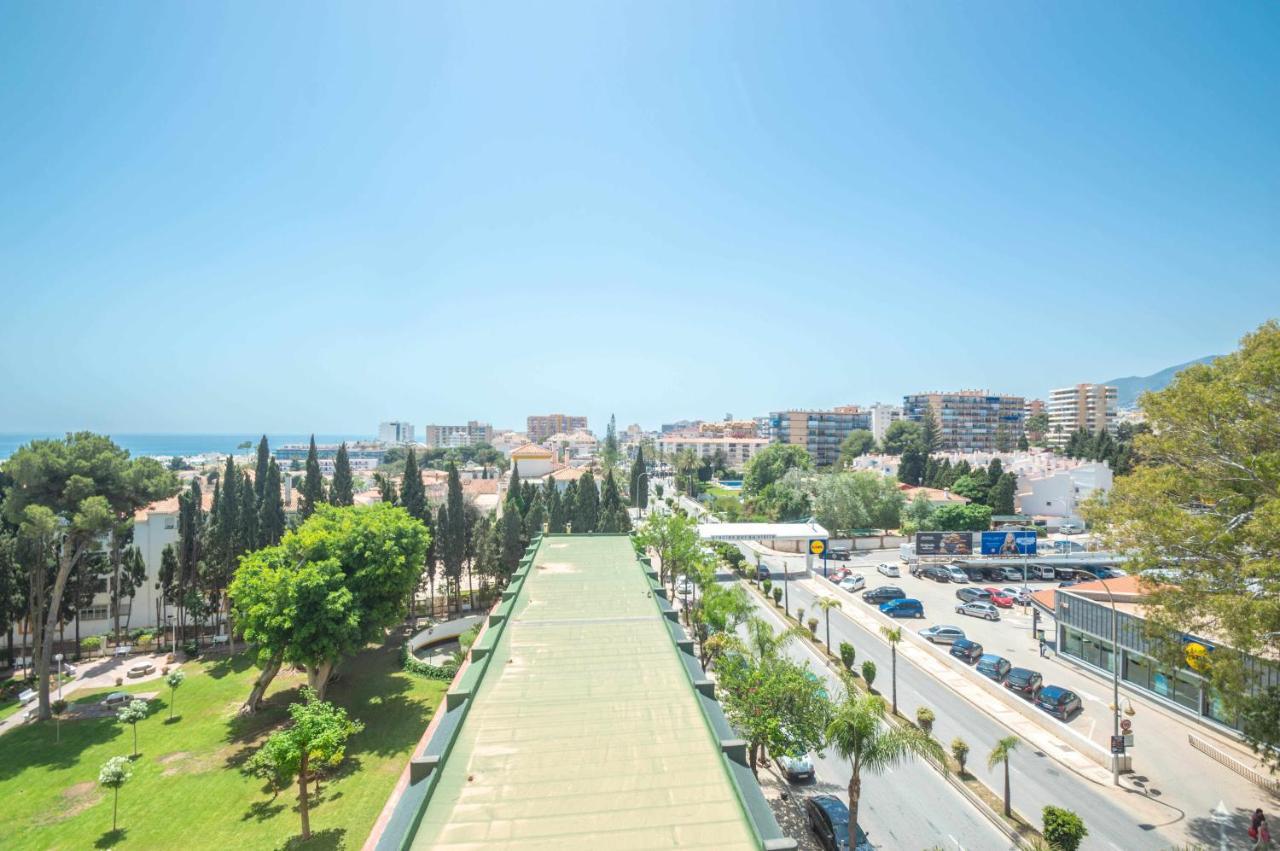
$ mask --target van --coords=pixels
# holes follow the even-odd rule
[[[1052,580],[1056,578],[1055,570],[1052,566],[1036,564],[1037,565],[1029,565],[1028,570],[1028,578],[1033,579],[1048,580]]]
[[[922,603],[915,599],[908,598],[888,601],[879,605],[879,610],[884,614],[890,617],[912,617],[921,618],[925,617]]]

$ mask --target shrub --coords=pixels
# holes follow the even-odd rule
[[[969,751],[969,747],[963,739],[956,737],[950,744],[951,754],[959,766],[960,774],[965,773],[965,767]]]
[[[839,648],[839,652],[842,663],[848,671],[852,671],[856,660],[856,651],[854,646],[848,642],[841,642]]]
[[[868,688],[871,688],[876,676],[876,666],[874,662],[868,659],[863,661],[861,668],[863,678]]]
[[[916,710],[917,725],[927,733],[931,732],[934,721],[936,716],[930,708],[922,706]]]
[[[200,651],[198,641],[192,640],[183,642],[182,647],[182,652],[189,658],[194,658],[198,656]]]
[[[451,681],[457,673],[457,667],[452,665],[438,666],[432,665],[417,658],[409,651],[407,644],[401,646],[401,660],[403,669],[412,674],[430,679],[445,681]]]
[[[116,676],[114,679],[114,684],[119,687],[123,685],[123,676]]]
[[[81,639],[81,649],[93,655],[102,649],[103,643],[102,636],[90,636]]]
[[[811,633],[812,634],[816,635],[816,630],[819,624],[819,619],[816,617],[810,617],[807,621],[807,625]]]
[[[783,596],[783,589],[780,587],[774,587],[771,592],[771,595],[776,605],[780,604]]]
[[[1080,817],[1072,811],[1047,804],[1042,811],[1043,825],[1043,835],[1048,843],[1059,851],[1077,851],[1084,837],[1089,833]]]
[[[798,607],[796,611],[796,617],[797,621],[803,623],[804,621],[804,615],[805,609],[802,607]]]
[[[762,580],[761,586],[765,594],[768,595],[771,593],[772,585],[771,579],[767,579]]]

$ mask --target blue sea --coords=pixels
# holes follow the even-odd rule
[[[114,434],[110,436],[117,444],[135,456],[172,457],[188,457],[210,453],[253,454],[262,434],[252,434]],[[20,447],[34,440],[63,437],[62,433],[0,433],[0,460],[6,459]],[[274,448],[286,444],[308,443],[311,434],[267,434],[268,442]],[[317,444],[334,444],[344,441],[350,442],[374,440],[370,435],[343,435],[315,434]],[[248,449],[236,448],[247,440],[252,447]]]

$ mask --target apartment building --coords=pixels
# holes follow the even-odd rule
[[[441,425],[429,424],[424,427],[423,441],[427,447],[449,449],[491,443],[493,436],[493,428],[491,424],[472,420],[465,425]]]
[[[378,441],[387,444],[412,444],[414,440],[414,426],[407,422],[399,421],[381,422],[378,429]]]
[[[541,443],[553,435],[560,433],[569,433],[580,430],[588,430],[588,420],[586,416],[577,416],[561,414],[550,414],[548,415],[531,415],[527,417],[527,435],[530,442]]]
[[[847,406],[831,410],[799,410],[770,412],[770,437],[773,442],[804,446],[818,466],[831,466],[838,462],[841,443],[850,432],[860,429],[871,431],[871,414],[855,406]]]
[[[1083,383],[1070,387],[1051,390],[1047,409],[1049,420],[1049,444],[1056,446],[1065,445],[1072,433],[1082,429],[1092,432],[1113,431],[1117,423],[1118,391],[1114,386]]]
[[[1014,448],[1024,433],[1026,402],[1024,397],[1000,395],[981,390],[963,390],[956,392],[931,392],[904,396],[904,418],[916,422],[924,422],[927,410],[932,410],[939,427],[939,450],[970,452],[1006,451]]]
[[[730,469],[741,470],[750,458],[769,444],[769,440],[752,436],[735,437],[700,434],[666,435],[657,440],[658,449],[664,457],[670,459],[683,450],[692,450],[701,458],[713,456],[717,450],[723,451]]]
[[[892,423],[903,418],[903,410],[902,406],[875,403],[867,409],[871,416],[871,431],[877,443],[883,441],[885,434]]]

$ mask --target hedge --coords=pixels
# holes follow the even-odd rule
[[[401,658],[403,669],[412,674],[430,679],[446,681],[451,681],[457,673],[457,667],[451,664],[442,666],[431,665],[415,657],[410,651],[406,642],[401,648]]]

